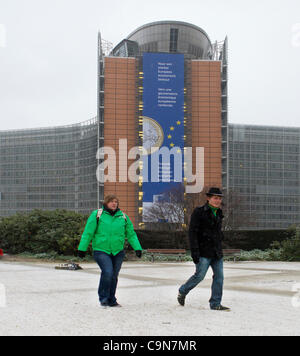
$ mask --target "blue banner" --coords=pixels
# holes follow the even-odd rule
[[[143,158],[143,213],[154,203],[165,199],[165,194],[177,185],[182,184],[183,180],[183,159],[184,137],[184,55],[180,54],[144,53],[143,59],[143,146],[147,153]]]

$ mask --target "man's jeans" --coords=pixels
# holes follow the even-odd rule
[[[183,285],[179,288],[179,293],[185,296],[186,295],[204,279],[208,269],[211,265],[213,272],[213,280],[211,288],[212,293],[209,301],[211,309],[216,307],[220,305],[221,303],[223,288],[223,282],[224,278],[223,269],[223,258],[219,259],[215,259],[200,257],[199,263],[196,266],[196,270],[194,275]]]
[[[113,256],[101,251],[94,251],[94,258],[101,270],[101,274],[98,291],[99,299],[100,303],[106,305],[112,305],[116,303],[115,295],[117,286],[118,279],[118,275],[125,255],[124,251],[119,252],[117,255]]]

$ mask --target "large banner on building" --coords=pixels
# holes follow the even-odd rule
[[[148,222],[147,215],[147,210],[155,203],[166,200],[169,192],[183,183],[184,116],[184,55],[179,54],[145,53],[143,56],[143,144],[144,151],[143,162],[143,220]]]

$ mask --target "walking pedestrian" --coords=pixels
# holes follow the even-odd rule
[[[128,216],[119,209],[119,201],[116,195],[111,194],[105,197],[102,209],[94,210],[91,214],[88,219],[78,247],[78,256],[82,258],[85,257],[86,251],[92,240],[93,256],[101,271],[101,275],[98,290],[99,301],[101,306],[106,307],[121,307],[115,296],[117,285],[119,272],[125,255],[124,246],[126,237],[129,243],[135,251],[137,257],[141,258],[142,254],[142,248],[133,227],[133,225]]]
[[[189,235],[191,255],[197,271],[180,287],[177,299],[180,305],[184,306],[186,295],[204,279],[209,267],[213,269],[213,279],[211,289],[211,297],[209,301],[210,307],[213,310],[230,311],[230,308],[221,305],[221,301],[223,292],[223,282],[224,278],[223,267],[223,259],[222,246],[223,234],[221,230],[223,215],[221,208],[222,199],[223,195],[220,189],[216,187],[211,187],[207,194],[207,201],[205,205],[201,207],[197,207],[192,214],[189,229]]]

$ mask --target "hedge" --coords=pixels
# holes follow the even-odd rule
[[[54,252],[61,255],[75,255],[88,215],[85,215],[71,211],[57,209],[53,211],[39,210],[36,209],[27,214],[18,214],[8,217],[2,217],[0,220],[0,247],[7,253],[16,254],[26,252],[36,254]],[[297,249],[297,243],[291,242],[291,238],[295,235],[295,229],[288,230],[230,231],[224,231],[225,239],[223,244],[224,248],[237,248],[246,251],[250,251],[255,249],[266,250],[270,248],[274,242],[277,242],[281,248],[285,248],[288,254],[292,252],[294,247]],[[188,235],[187,231],[174,231],[176,232],[165,231],[135,230],[143,248],[143,249],[154,248],[182,248],[189,249]],[[90,255],[92,251],[90,245],[89,250]],[[126,243],[126,248],[130,248]]]
[[[79,242],[88,216],[70,211],[57,209],[53,211],[39,210],[34,210],[27,214],[22,214],[18,213],[15,215],[7,217],[2,217],[0,221],[0,247],[7,253],[16,254],[24,252],[37,253],[43,253],[54,252],[65,255],[72,254],[76,251]]]

